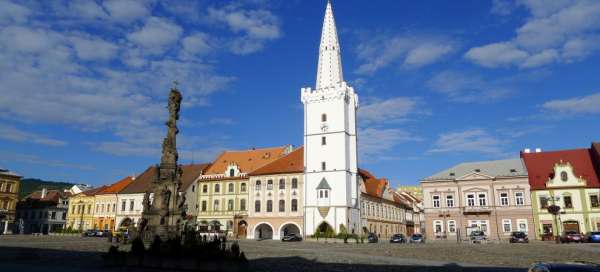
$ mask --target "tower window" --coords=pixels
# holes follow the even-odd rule
[[[325,135],[324,137],[323,135],[322,139],[321,143],[322,141],[322,145],[326,145],[327,143]]]
[[[322,162],[322,171],[325,171],[326,169],[326,162]]]
[[[322,114],[321,116],[321,120],[322,122],[326,122],[327,120],[327,115],[326,114]]]

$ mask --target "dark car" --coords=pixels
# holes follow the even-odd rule
[[[425,239],[423,235],[421,234],[412,234],[410,237],[409,242],[412,243],[425,243]]]
[[[563,233],[564,234],[560,237],[560,241],[563,243],[569,243],[574,242],[579,243],[583,242],[583,238],[581,234],[575,231],[567,231]]]
[[[475,230],[477,231],[472,231],[469,236],[471,241],[474,243],[478,243],[485,242],[487,239],[487,237],[484,232],[480,230]]]
[[[390,243],[406,243],[406,237],[402,234],[394,234],[390,239]]]
[[[294,233],[286,235],[280,240],[283,242],[301,241],[302,241],[302,237],[296,234],[292,234]]]
[[[535,263],[529,267],[528,272],[576,272],[574,271],[581,272],[600,272],[600,267],[596,265],[591,264],[577,263]]]
[[[88,237],[95,237],[97,232],[99,231],[97,230],[88,230],[84,232],[83,235],[83,236]]]
[[[527,243],[529,242],[528,237],[526,233],[521,231],[514,231],[516,232],[512,232],[510,238],[510,243]]]
[[[374,233],[369,233],[367,237],[368,242],[371,243],[378,243],[378,238],[376,234]]]
[[[589,232],[586,236],[586,237],[585,241],[591,243],[600,243],[600,232],[596,231],[597,232]]]

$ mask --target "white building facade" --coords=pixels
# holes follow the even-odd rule
[[[359,199],[360,195],[357,170],[357,155],[356,112],[358,105],[358,97],[352,88],[343,79],[341,60],[340,47],[331,4],[328,1],[326,9],[319,52],[318,68],[316,84],[316,89],[306,88],[301,88],[301,99],[304,106],[304,187],[305,196],[304,201],[304,223],[305,235],[313,235],[318,228],[329,226],[337,233],[340,229],[340,225],[344,225],[350,232],[357,233],[361,228],[360,220]]]

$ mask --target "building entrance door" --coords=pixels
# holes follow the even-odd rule
[[[565,232],[570,231],[574,231],[578,233],[580,233],[580,231],[579,222],[577,221],[572,220],[570,221],[564,221],[562,225],[563,225],[563,231]]]

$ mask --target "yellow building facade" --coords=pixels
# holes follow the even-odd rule
[[[107,187],[101,187],[94,189],[90,190],[74,195],[69,198],[69,205],[67,215],[67,229],[79,230],[81,232],[91,229],[95,228],[95,221],[94,212],[96,194]]]

